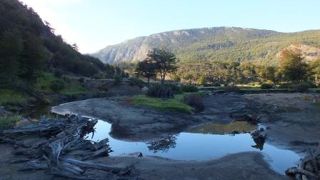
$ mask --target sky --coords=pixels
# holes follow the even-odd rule
[[[56,34],[62,35],[65,41],[71,44],[76,43],[82,53],[93,53],[103,48],[108,45],[116,44],[139,36],[144,36],[156,33],[173,30],[208,27],[218,27],[222,26],[252,28],[274,30],[282,32],[293,32],[314,29],[320,29],[320,13],[319,9],[320,5],[320,0],[20,0],[34,9],[40,16],[43,20],[48,21],[55,30]]]

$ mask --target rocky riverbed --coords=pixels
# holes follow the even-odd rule
[[[257,121],[252,123],[257,123],[264,129],[268,143],[299,153],[301,156],[308,151],[317,147],[320,139],[320,108],[316,105],[319,101],[319,95],[315,94],[309,94],[294,93],[290,94],[249,94],[245,95],[237,94],[219,94],[204,97],[205,110],[201,113],[189,114],[185,114],[170,112],[161,112],[142,107],[132,106],[126,97],[89,99],[88,100],[66,103],[52,108],[52,111],[59,114],[68,114],[73,113],[98,118],[107,121],[112,124],[111,135],[114,138],[126,141],[137,141],[141,142],[153,140],[163,136],[175,134],[185,131],[193,132],[198,126],[214,127],[209,129],[201,129],[201,131],[208,133],[220,133],[221,125],[237,121],[250,120]],[[128,154],[123,156],[115,156],[102,158],[98,158],[97,161],[103,162],[110,166],[121,167],[134,166],[137,171],[135,178],[150,179],[288,179],[283,173],[273,171],[261,153],[257,152],[244,152],[225,156],[219,159],[202,161],[175,160],[158,157],[144,156]],[[29,177],[28,174],[16,173],[17,165],[9,164],[10,170],[4,168],[12,156],[9,150],[14,148],[1,143],[1,148],[6,150],[2,158],[0,174],[4,174],[13,173],[16,178],[19,174],[23,177]],[[231,133],[240,133],[241,129],[233,130],[231,125]],[[230,133],[230,127],[226,128],[224,125],[225,130],[221,133]],[[31,173],[30,177],[35,177],[40,175]],[[43,175],[44,180],[51,176]],[[209,126],[208,123],[214,124]]]

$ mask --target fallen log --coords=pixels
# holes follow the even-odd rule
[[[315,174],[303,169],[295,167],[291,167],[293,168],[289,168],[288,171],[287,169],[285,173],[289,176],[295,176],[297,174],[305,175],[309,177],[318,178],[320,177]]]
[[[320,145],[316,150],[312,151],[310,151],[308,155],[303,159],[301,161],[298,167],[293,167],[286,170],[286,174],[289,176],[293,177],[296,179],[318,180],[320,179],[320,172],[319,168],[320,162]]]
[[[107,165],[99,163],[96,163],[81,161],[75,159],[67,158],[63,158],[65,159],[61,159],[61,161],[67,162],[74,165],[84,168],[91,169],[95,169],[109,172],[118,173],[122,171],[124,171],[129,168],[123,168],[111,167]]]

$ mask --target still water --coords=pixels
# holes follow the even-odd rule
[[[111,124],[101,120],[95,125],[95,132],[87,135],[85,138],[97,142],[108,137],[110,146],[113,151],[110,155],[126,155],[134,153],[141,153],[145,156],[159,156],[164,158],[168,158],[176,160],[194,160],[198,161],[214,159],[230,154],[245,152],[261,152],[264,156],[265,160],[269,163],[270,167],[278,173],[283,174],[287,168],[294,166],[298,163],[300,156],[295,152],[277,147],[267,143],[263,144],[263,147],[258,148],[252,147],[256,144],[249,133],[236,134],[232,135],[228,134],[223,135],[188,132],[183,132],[178,134],[147,142],[137,142],[121,140],[116,139],[110,136]]]

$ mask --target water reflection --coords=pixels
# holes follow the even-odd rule
[[[176,146],[176,136],[172,135],[169,135],[169,136],[158,139],[152,141],[147,143],[148,147],[149,150],[154,152],[155,153],[159,152],[157,151],[167,152],[169,149],[177,147]]]
[[[256,129],[258,127],[245,121],[234,121],[232,122],[227,124],[211,123],[207,123],[190,129],[188,132],[196,133],[209,134],[232,134],[247,133],[252,131]]]
[[[224,134],[207,134],[191,132],[183,132],[173,136],[169,136],[149,142],[133,142],[115,139],[110,136],[111,125],[108,123],[100,120],[95,127],[96,129],[94,136],[92,138],[92,133],[87,135],[86,138],[95,141],[99,141],[108,138],[112,151],[111,155],[126,155],[134,153],[141,153],[145,156],[158,156],[178,160],[208,160],[222,157],[229,154],[244,152],[261,152],[264,156],[271,167],[273,169],[278,172],[283,174],[286,169],[295,165],[299,160],[300,156],[292,151],[279,148],[264,142],[254,141],[249,133],[236,134],[232,135]]]

